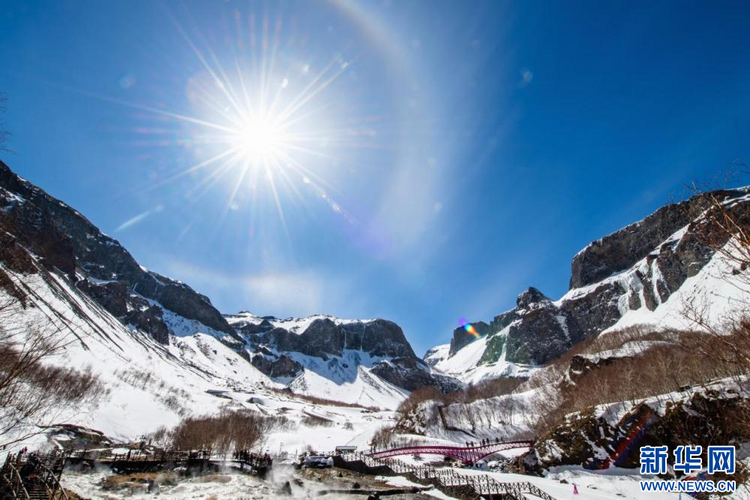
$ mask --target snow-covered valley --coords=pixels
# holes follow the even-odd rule
[[[0,318],[3,332],[21,347],[38,338],[53,338],[56,348],[43,358],[43,365],[91,375],[95,391],[77,403],[27,418],[10,406],[3,409],[5,455],[20,450],[102,446],[79,438],[86,433],[104,436],[109,446],[127,447],[154,440],[192,420],[246,411],[269,421],[253,448],[278,458],[330,452],[341,446],[364,452],[398,446],[473,446],[477,443],[532,440],[535,447],[493,457],[503,469],[466,471],[508,482],[528,480],[562,499],[576,483],[583,498],[638,498],[638,476],[617,446],[634,418],[647,412],[653,422],[700,417],[718,421],[747,404],[747,380],[723,367],[709,371],[690,356],[674,354],[684,349],[683,337],[698,333],[716,341],[715,331],[738,329],[748,300],[748,269],[739,267],[731,238],[712,249],[697,237],[706,207],[692,200],[677,209],[670,206],[585,248],[574,259],[570,291],[553,301],[532,287],[518,296],[517,307],[486,322],[471,323],[455,330],[451,342],[433,348],[420,360],[397,323],[383,319],[345,319],[324,315],[283,319],[251,313],[221,314],[208,299],[184,284],[141,267],[119,243],[101,232],[76,211],[0,166],[0,228],[3,240],[0,255]],[[272,486],[239,476],[221,484],[190,483],[165,489],[162,495],[180,498],[232,497],[245,488],[257,489],[257,497],[274,496]],[[636,378],[639,360],[684,362],[692,371],[678,391],[679,381],[638,386],[633,379],[658,380],[660,372]],[[81,474],[66,478],[64,485],[92,498],[117,498],[96,489],[109,473]],[[730,191],[721,202],[747,216],[747,190]],[[582,425],[579,449],[569,447],[573,425]],[[608,443],[596,443],[591,428],[611,437]],[[716,405],[710,413],[699,405],[705,399]],[[636,238],[642,248],[621,250]],[[380,488],[399,482],[391,478],[379,480]],[[613,381],[606,387],[595,386],[607,376]],[[427,455],[418,459],[441,460],[441,455]],[[418,495],[446,496],[437,490]],[[612,465],[597,470],[598,460]],[[630,394],[614,386],[633,387]],[[417,460],[407,452],[404,461]]]

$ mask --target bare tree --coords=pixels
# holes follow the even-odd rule
[[[222,453],[258,449],[262,447],[269,432],[274,428],[288,424],[284,419],[264,416],[248,410],[226,410],[217,415],[213,416],[191,417],[184,420],[170,432],[162,428],[158,429],[152,438],[168,447],[179,450],[186,450],[207,449]]]
[[[711,305],[706,299],[698,296],[689,298],[684,305],[684,315],[698,329],[708,334],[712,340],[708,345],[691,336],[685,336],[686,347],[690,349],[698,349],[708,357],[724,364],[734,364],[741,368],[743,372],[750,373],[750,317],[746,314],[750,292],[750,198],[750,191],[743,196],[729,196],[727,190],[717,190],[709,191],[694,184],[689,187],[695,195],[703,198],[707,204],[707,208],[703,214],[696,222],[694,231],[700,242],[722,257],[726,265],[719,269],[719,278],[739,291],[734,311],[719,322],[709,314]],[[733,166],[746,176],[750,171],[742,160],[733,162]]]
[[[0,394],[0,446],[6,446],[25,440],[34,435],[42,432],[57,421],[65,412],[78,405],[96,398],[104,390],[96,378],[90,371],[82,371],[71,368],[51,365],[46,361],[66,347],[68,341],[65,335],[47,331],[39,325],[23,323],[17,301],[9,300],[0,305]]]

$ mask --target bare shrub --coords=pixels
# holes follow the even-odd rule
[[[275,428],[286,426],[286,420],[278,417],[268,417],[249,410],[224,410],[219,415],[187,418],[170,432],[160,429],[150,437],[165,444],[164,448],[170,448],[178,450],[186,450],[207,449],[222,453],[244,450],[250,450],[261,447],[268,433]]]
[[[444,399],[447,405],[455,402],[468,403],[491,398],[512,393],[525,382],[526,378],[495,378],[493,379],[483,380],[475,384],[471,384],[461,391],[457,391],[447,394]]]
[[[731,199],[730,192],[722,189],[710,191],[706,190],[695,184],[689,187],[693,194],[703,199],[708,207],[703,214],[694,224],[694,232],[699,241],[721,255],[729,262],[733,264],[734,269],[730,271],[734,276],[741,275],[740,279],[745,285],[750,286],[750,276],[746,272],[750,267],[750,211],[747,200]],[[745,169],[742,173],[746,174],[750,172],[744,164],[739,164]]]
[[[370,445],[375,449],[382,449],[390,447],[390,446],[395,434],[395,429],[392,427],[382,427],[375,432],[373,436]]]
[[[536,430],[541,434],[561,423],[565,415],[601,404],[625,401],[633,404],[649,397],[670,398],[697,385],[704,385],[717,379],[742,375],[745,371],[735,362],[735,358],[724,360],[719,357],[706,355],[717,350],[725,341],[736,343],[747,334],[745,330],[738,332],[726,336],[719,342],[714,338],[699,332],[663,332],[645,337],[649,338],[674,339],[669,343],[658,343],[639,353],[622,357],[606,358],[571,380],[560,380],[556,383],[541,385],[539,390],[544,391],[538,399],[540,417]],[[621,338],[629,338],[627,333]]]
[[[408,437],[403,436],[398,433],[396,428],[391,426],[385,426],[387,427],[382,427],[376,431],[370,443],[371,447],[373,450],[412,446],[419,445],[421,441]]]
[[[418,409],[418,408],[423,402],[435,400],[436,401],[443,401],[444,395],[437,389],[431,386],[427,386],[413,391],[397,408],[397,412],[403,415],[408,414]]]
[[[475,384],[471,384],[462,390],[444,394],[434,387],[423,387],[412,392],[409,397],[400,404],[397,410],[401,415],[406,415],[417,410],[422,403],[429,401],[434,401],[443,406],[454,404],[468,404],[474,402],[512,393],[527,380],[523,378],[495,378],[481,381]],[[467,416],[473,419],[473,414]]]
[[[166,407],[182,417],[186,415],[188,411],[184,403],[193,400],[193,396],[189,392],[182,388],[171,385],[160,379],[152,373],[133,366],[117,371],[116,374],[120,381],[129,385],[134,388],[150,392]]]
[[[64,348],[68,341],[64,335],[44,330],[36,324],[0,328],[0,423],[0,445],[6,446],[44,431],[45,427],[51,425],[67,411],[82,404],[92,402],[105,393],[105,388],[89,370],[78,370],[73,368],[49,365],[46,361]],[[19,317],[14,314],[15,303],[8,303],[0,306],[4,320],[13,319],[5,324],[12,324]]]
[[[164,426],[162,426],[148,436],[150,443],[158,448],[165,449],[169,448],[171,445],[171,434],[168,428]]]

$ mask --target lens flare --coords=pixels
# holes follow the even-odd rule
[[[468,323],[466,319],[464,318],[460,318],[459,321],[460,326],[470,335],[471,335],[478,339],[480,338],[480,335],[472,324]]]

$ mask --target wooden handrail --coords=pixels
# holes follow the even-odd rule
[[[446,470],[424,465],[412,465],[394,458],[378,458],[370,454],[357,453],[339,454],[347,461],[358,460],[364,462],[368,465],[384,465],[390,468],[394,472],[398,473],[411,472],[420,479],[437,478],[438,482],[445,486],[469,485],[478,494],[488,494],[501,493],[518,500],[524,500],[524,493],[529,493],[547,500],[556,500],[531,482],[501,482],[492,477],[485,475],[477,476],[457,473],[455,469]]]
[[[29,500],[30,496],[23,483],[23,481],[17,468],[13,464],[11,460],[6,464],[9,468],[11,473],[14,477],[16,486],[13,490],[14,494],[19,493],[23,494],[23,500]]]
[[[70,500],[66,493],[64,489],[60,483],[58,478],[54,471],[52,470],[43,463],[39,461],[38,466],[42,468],[53,483],[54,488],[50,487],[47,481],[43,481],[45,487],[48,491],[51,499],[55,494],[56,492],[60,492],[64,500]]]
[[[13,496],[13,498],[18,498],[18,497],[15,490],[14,484],[7,476],[3,474],[2,478],[7,484]]]
[[[24,479],[18,466],[22,464],[32,466],[36,483],[43,490],[47,498],[59,500],[70,500],[59,481],[58,474],[46,464],[48,462],[54,465],[56,460],[61,460],[64,467],[64,457],[54,453],[42,456],[29,456],[26,461],[21,461],[21,455],[13,456],[9,454],[1,469],[3,480],[7,483],[14,499],[29,500],[31,496],[24,483]]]

